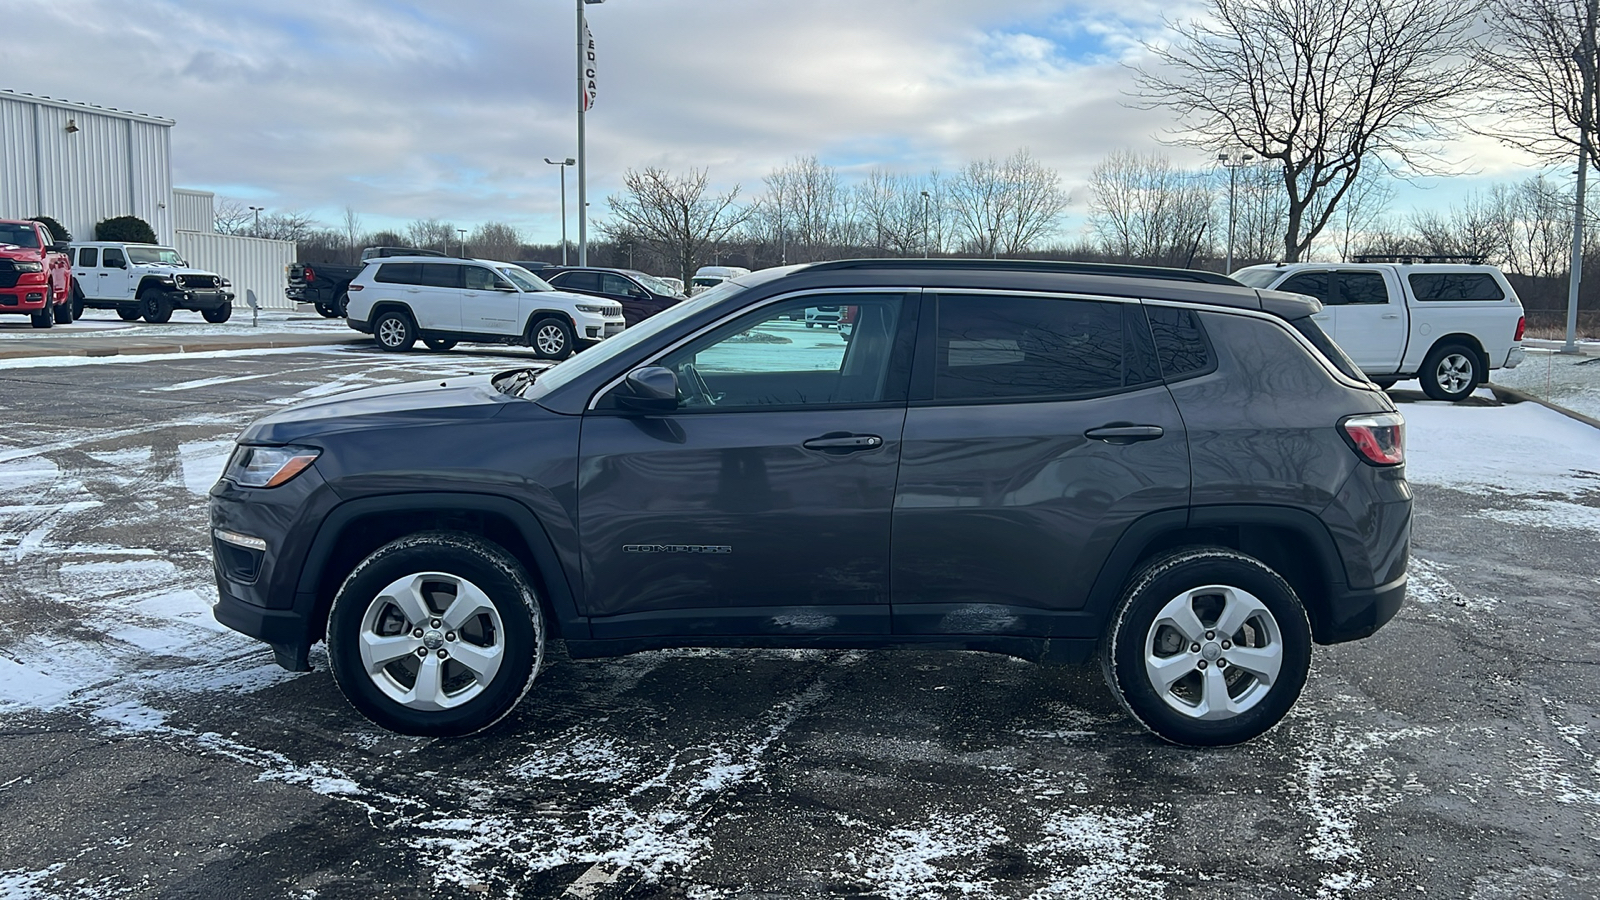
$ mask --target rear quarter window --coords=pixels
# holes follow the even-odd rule
[[[1454,273],[1413,273],[1407,276],[1412,290],[1418,301],[1503,301],[1506,295],[1495,278],[1490,273],[1476,272],[1458,272]]]
[[[1161,372],[1164,378],[1169,381],[1195,377],[1212,371],[1215,367],[1215,356],[1196,310],[1150,305],[1145,307]]]
[[[375,282],[393,284],[419,284],[421,276],[421,265],[416,263],[385,263],[380,266],[373,279]]]

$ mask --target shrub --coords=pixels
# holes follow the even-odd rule
[[[30,220],[42,224],[48,229],[55,240],[59,242],[69,242],[73,240],[73,236],[63,225],[53,218],[45,215],[37,215]]]
[[[95,240],[100,241],[120,241],[138,243],[154,243],[158,240],[153,228],[145,221],[135,216],[128,215],[109,218],[98,223],[95,227]]]

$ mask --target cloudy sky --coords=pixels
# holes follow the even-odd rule
[[[172,117],[175,183],[273,208],[309,211],[331,226],[352,206],[370,229],[435,216],[464,226],[490,220],[513,222],[532,240],[555,241],[560,229],[557,169],[542,160],[575,154],[575,0],[270,0],[1,0],[6,36],[0,43],[0,87]],[[1025,148],[1059,171],[1075,198],[1069,228],[1084,215],[1081,187],[1091,167],[1114,148],[1155,149],[1177,123],[1165,112],[1126,105],[1142,43],[1165,35],[1164,19],[1199,11],[1193,0],[874,0],[699,0],[609,0],[587,8],[600,53],[599,101],[587,120],[590,206],[597,218],[628,167],[708,168],[715,184],[758,193],[762,175],[799,155],[814,154],[849,177],[876,167],[918,173]],[[1469,176],[1405,189],[1399,205],[1441,206],[1472,185],[1527,175],[1527,161],[1484,140],[1466,140],[1451,149]],[[1170,147],[1173,157],[1198,165],[1200,154]]]

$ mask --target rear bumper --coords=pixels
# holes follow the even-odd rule
[[[1356,640],[1370,636],[1394,617],[1403,604],[1409,576],[1402,574],[1398,579],[1373,588],[1346,590],[1333,598],[1329,610],[1329,619],[1318,638],[1320,643],[1331,644]]]
[[[1523,362],[1525,358],[1525,352],[1522,346],[1519,344],[1513,346],[1508,353],[1502,367],[1508,369],[1515,368]]]

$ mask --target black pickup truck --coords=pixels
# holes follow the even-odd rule
[[[363,269],[367,260],[399,256],[427,256],[442,257],[446,255],[437,251],[398,247],[368,247],[361,252],[362,265],[355,266],[315,263],[294,263],[287,267],[287,282],[286,295],[292,302],[311,302],[322,316],[331,318],[343,316],[348,301],[347,286]]]

